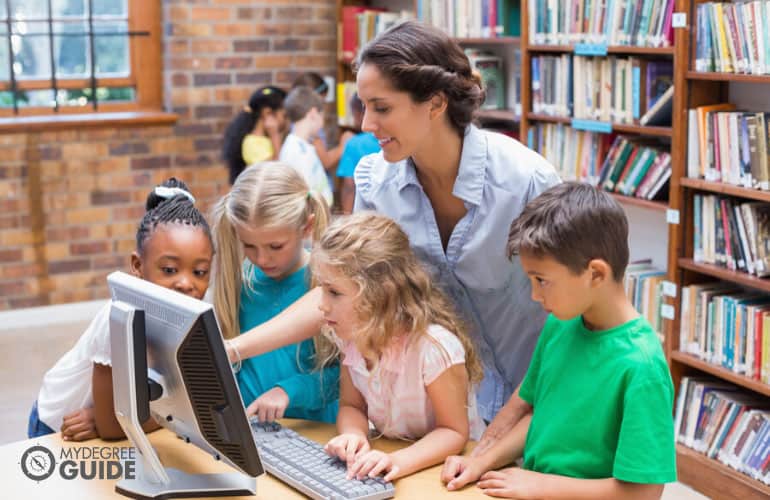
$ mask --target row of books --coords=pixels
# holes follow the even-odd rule
[[[646,318],[658,334],[659,338],[663,343],[663,319],[661,315],[662,293],[662,287],[667,273],[654,267],[649,259],[638,262],[632,263],[627,267],[624,279],[624,285],[627,296],[634,306],[636,310]]]
[[[649,200],[662,198],[667,191],[667,187],[672,173],[670,153],[656,143],[646,143],[640,140],[632,140],[623,136],[617,136],[614,140],[601,167],[597,185],[608,191]]]
[[[597,58],[564,54],[559,56],[542,55],[532,57],[531,64],[532,93],[533,111],[554,116],[571,116],[575,118],[618,123],[635,123],[644,120],[644,124],[670,125],[670,114],[656,122],[650,119],[658,114],[649,114],[659,100],[673,86],[673,66],[671,60],[654,61],[635,57],[611,57]]]
[[[717,265],[763,277],[770,275],[770,204],[762,202],[750,202],[738,203],[732,198],[715,195],[694,194],[693,201],[694,233],[693,238],[693,259],[697,262]]]
[[[451,36],[461,38],[493,38],[503,36],[520,36],[520,10],[519,1],[512,0],[417,0],[416,5],[417,18],[441,29]]]
[[[736,386],[709,378],[686,377],[682,378],[676,406],[675,432],[677,441],[732,468],[766,484],[770,484],[770,413],[767,399],[740,391]]]
[[[697,3],[696,20],[695,67],[696,71],[709,71],[756,74],[770,74],[770,0],[754,0],[732,3]]]
[[[384,9],[361,6],[343,6],[341,16],[342,23],[341,34],[339,41],[342,60],[346,62],[352,62],[357,55],[360,48],[377,35],[400,21],[412,18],[414,14],[410,11],[388,12]]]
[[[754,292],[746,292],[729,283],[723,282],[710,282],[682,287],[681,299],[680,350],[694,355],[706,361],[758,381],[766,383],[770,382],[770,297]]]
[[[675,0],[569,0],[565,1],[547,0],[527,0],[529,12],[529,33],[534,44],[561,44],[582,43],[660,47],[673,45],[672,17]]]
[[[544,157],[554,166],[562,179],[582,181],[595,184],[599,175],[599,168],[610,146],[610,135],[579,130],[563,124],[539,123],[529,129],[527,138],[529,147],[540,153]]]
[[[336,99],[338,126],[352,127],[356,126],[354,120],[354,116],[351,105],[351,101],[353,96],[357,90],[356,81],[345,81],[337,84],[336,91]]]
[[[722,182],[745,187],[766,190],[770,188],[770,113],[734,111],[736,106],[728,103],[696,107],[688,111],[688,149],[687,172],[688,177],[701,178],[714,182]]]

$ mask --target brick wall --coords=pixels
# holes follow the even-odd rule
[[[334,73],[336,38],[335,4],[334,0],[196,0],[162,0],[164,39],[164,97],[167,109],[180,115],[174,126],[116,127],[0,135],[0,309],[7,309],[94,299],[108,296],[104,277],[116,268],[126,269],[129,256],[134,247],[135,228],[144,211],[143,203],[149,189],[172,174],[188,182],[205,210],[227,189],[227,173],[219,156],[222,132],[232,115],[243,106],[255,87],[270,83],[287,87],[298,73],[311,69],[325,75]]]

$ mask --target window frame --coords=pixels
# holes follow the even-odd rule
[[[50,107],[26,106],[14,111],[13,107],[0,108],[0,130],[14,123],[43,126],[47,121],[54,122],[60,121],[64,124],[85,124],[92,119],[98,125],[106,120],[111,123],[120,122],[124,118],[130,122],[139,122],[155,121],[172,123],[177,118],[172,113],[162,113],[162,55],[161,0],[127,0],[128,28],[129,32],[142,34],[129,37],[129,53],[130,75],[126,77],[95,78],[97,87],[133,87],[135,100],[128,102],[108,102],[98,101],[96,110],[90,101],[86,106],[59,106],[57,111]],[[91,77],[56,79],[56,88],[61,89],[79,89],[91,87]],[[16,80],[16,90],[43,90],[51,88],[52,78],[35,80]],[[12,87],[11,80],[0,81],[0,91],[9,91]],[[7,43],[7,39],[3,36],[0,43]]]

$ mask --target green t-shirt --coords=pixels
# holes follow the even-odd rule
[[[533,416],[525,443],[524,469],[584,479],[613,478],[629,482],[652,484],[676,481],[675,448],[672,413],[673,403],[673,385],[660,343],[651,325],[642,317],[605,331],[590,331],[583,324],[582,315],[563,322],[551,315],[545,323],[529,368],[520,389],[520,397],[533,406]]]

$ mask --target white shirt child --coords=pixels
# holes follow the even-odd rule
[[[313,145],[304,139],[291,132],[286,138],[282,146],[279,156],[279,160],[291,166],[301,173],[311,190],[323,196],[331,208],[333,201],[332,190],[326,173]]]
[[[111,302],[107,301],[94,318],[73,348],[62,357],[44,376],[41,388],[37,399],[39,419],[57,433],[61,428],[64,416],[82,408],[93,407],[92,380],[92,369],[94,363],[111,366],[111,356],[109,320]]]

